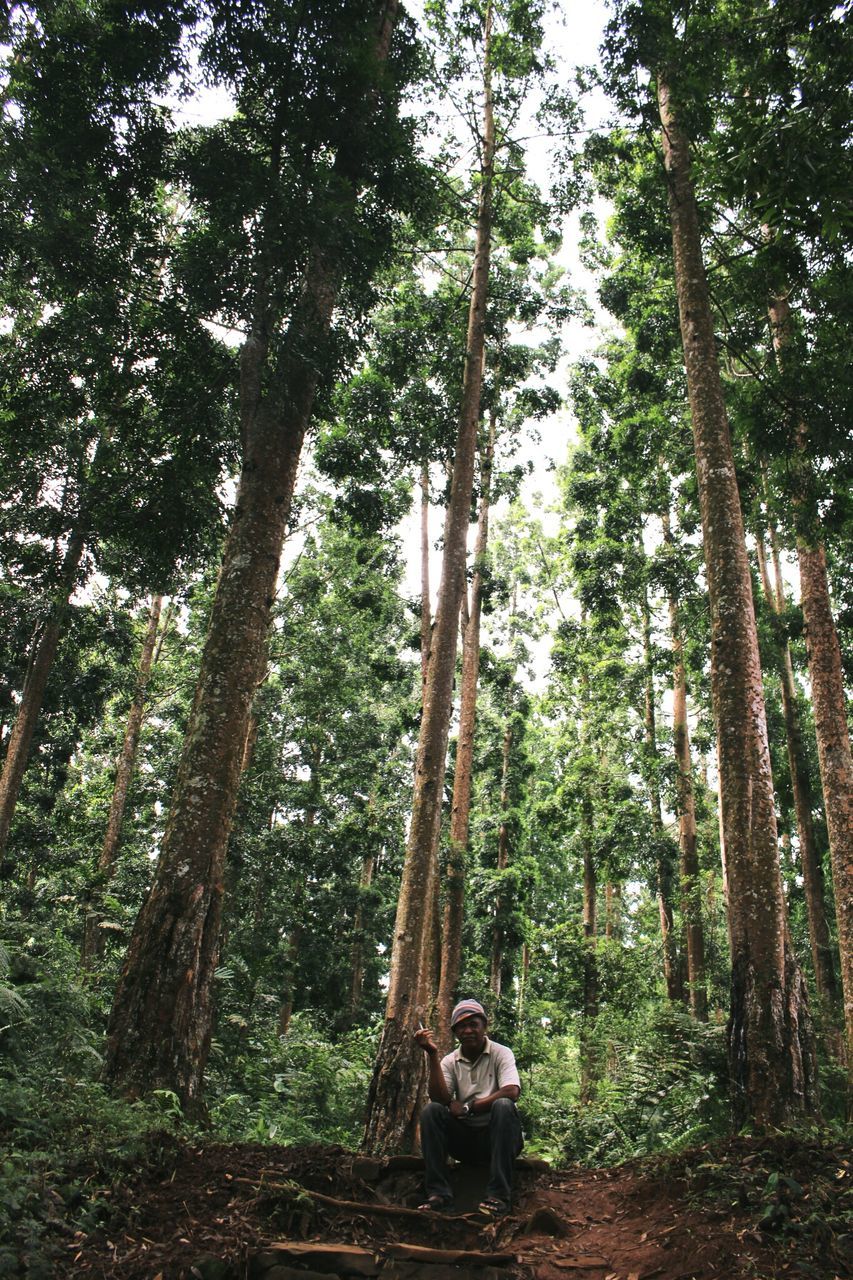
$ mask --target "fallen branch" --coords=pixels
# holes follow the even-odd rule
[[[381,1216],[396,1216],[423,1221],[428,1218],[453,1221],[468,1220],[473,1216],[482,1217],[482,1215],[458,1214],[428,1214],[423,1211],[400,1206],[343,1200],[305,1188],[298,1184],[285,1184],[269,1183],[258,1185],[254,1179],[244,1178],[234,1178],[234,1182],[252,1186],[260,1194],[269,1192],[303,1196],[340,1211]]]

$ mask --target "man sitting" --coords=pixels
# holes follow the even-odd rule
[[[431,1100],[420,1114],[421,1148],[426,1167],[425,1180],[426,1201],[419,1208],[428,1211],[441,1211],[452,1207],[452,1193],[446,1174],[448,1153],[465,1163],[490,1165],[489,1180],[480,1210],[494,1217],[506,1213],[511,1205],[513,1164],[524,1143],[515,1103],[520,1095],[520,1082],[512,1050],[490,1040],[486,1035],[487,1019],[482,1005],[474,1000],[463,1000],[453,1008],[450,1026],[459,1040],[459,1048],[440,1060],[431,1029],[423,1028],[415,1033],[415,1039],[428,1055],[428,1093]]]

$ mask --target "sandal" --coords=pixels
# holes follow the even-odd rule
[[[453,1204],[452,1200],[434,1193],[428,1197],[426,1201],[418,1205],[417,1209],[422,1212],[427,1212],[440,1213],[449,1211]]]
[[[510,1206],[502,1200],[496,1197],[488,1197],[479,1204],[479,1211],[491,1217],[499,1217],[508,1213]]]

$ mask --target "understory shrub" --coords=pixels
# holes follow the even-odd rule
[[[361,1138],[365,1103],[379,1035],[377,1027],[357,1028],[333,1040],[322,1016],[310,1010],[296,1013],[283,1037],[273,1030],[248,1037],[237,1055],[215,1045],[211,1058],[208,1093],[211,1123],[219,1135],[228,1140],[258,1140],[289,1144],[328,1142],[356,1148]]]
[[[574,1105],[562,1150],[563,1159],[588,1165],[606,1164],[633,1157],[675,1151],[727,1133],[730,1127],[724,1026],[696,1022],[687,1011],[674,1005],[658,1006],[651,1004],[640,1008],[631,1020],[599,1014],[595,1034],[595,1052],[603,1074],[595,1083],[592,1099]]]

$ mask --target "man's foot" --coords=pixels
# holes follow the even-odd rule
[[[509,1212],[510,1205],[497,1197],[488,1197],[479,1204],[479,1211],[487,1216],[495,1218],[503,1216]]]
[[[449,1198],[437,1194],[429,1195],[425,1201],[418,1206],[418,1210],[424,1212],[433,1212],[438,1213],[447,1212],[453,1208],[453,1201]]]

